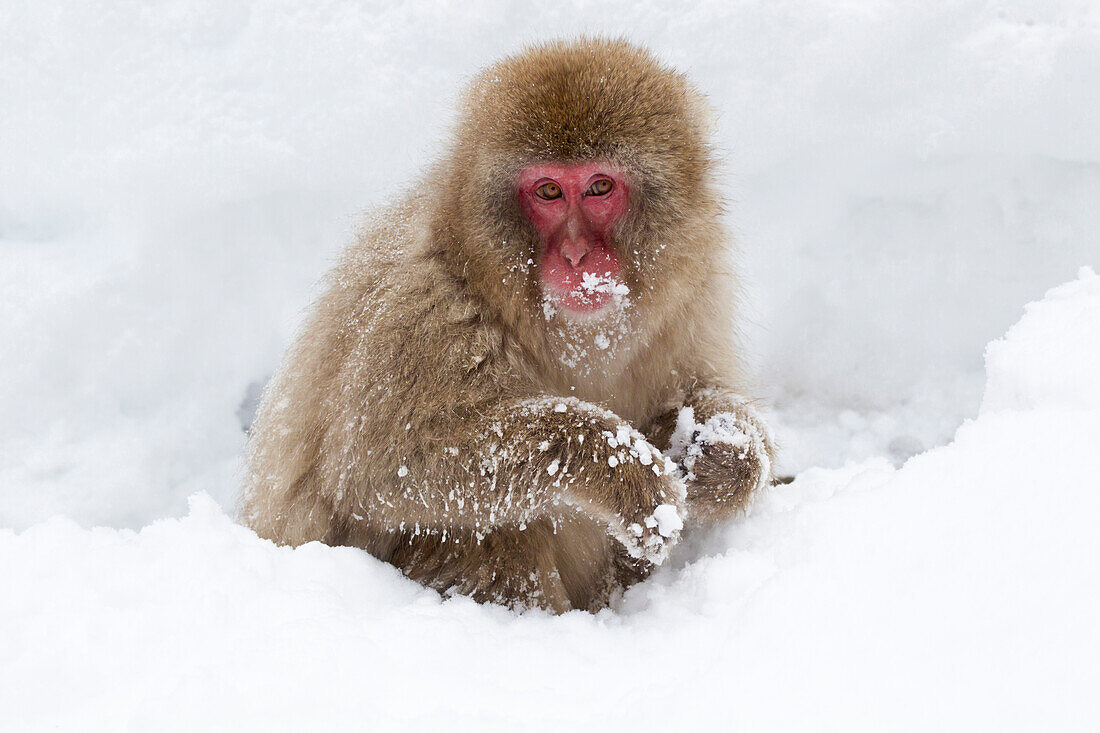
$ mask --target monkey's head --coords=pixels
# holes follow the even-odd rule
[[[440,225],[452,233],[452,262],[463,271],[469,287],[506,316],[593,320],[626,303],[641,310],[676,309],[714,266],[714,240],[720,208],[712,181],[708,134],[711,115],[704,99],[680,74],[660,64],[649,52],[623,41],[583,39],[538,46],[502,61],[481,73],[468,90],[462,106],[455,146],[442,169],[448,180]]]

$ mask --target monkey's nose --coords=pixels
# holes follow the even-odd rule
[[[592,249],[591,245],[586,241],[582,239],[564,241],[561,246],[561,255],[568,261],[572,267],[576,268],[582,262],[585,257]]]

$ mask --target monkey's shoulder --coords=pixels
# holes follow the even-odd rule
[[[418,226],[411,224],[369,227],[361,230],[355,243],[349,246],[337,267],[330,273],[328,287],[317,308],[323,312],[321,319],[337,324],[333,343],[340,342],[346,366],[353,367],[366,378],[384,379],[397,394],[462,385],[468,387],[479,372],[485,379],[500,381],[501,374],[488,375],[493,365],[502,363],[503,332],[472,300],[457,280],[428,255],[416,239]]]

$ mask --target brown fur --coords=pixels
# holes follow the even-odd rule
[[[557,611],[602,608],[617,590],[641,578],[678,537],[665,537],[644,521],[663,503],[702,519],[717,519],[743,507],[769,457],[713,451],[713,464],[685,487],[671,465],[642,439],[641,429],[666,449],[676,409],[704,386],[726,388],[706,407],[753,419],[736,392],[739,382],[729,309],[733,296],[707,138],[708,113],[704,98],[679,74],[662,66],[645,51],[621,41],[584,40],[541,45],[498,63],[475,79],[465,97],[452,148],[404,201],[376,214],[330,275],[328,287],[267,390],[252,434],[242,516],[262,536],[293,545],[313,540],[361,547],[429,586],[520,607],[534,605]],[[542,310],[536,267],[537,236],[519,209],[514,184],[519,169],[533,161],[578,161],[611,160],[633,180],[630,209],[615,234],[632,302],[615,324],[610,348],[595,347],[596,327],[549,319]]]

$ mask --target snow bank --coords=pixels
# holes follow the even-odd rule
[[[1099,669],[1100,537],[1094,527],[1100,507],[1100,407],[1096,387],[1100,348],[1100,278],[1085,268],[1077,281],[1052,290],[989,350],[985,407],[947,446],[926,452],[897,469],[884,459],[810,471],[764,495],[748,518],[686,541],[655,577],[628,593],[619,612],[519,615],[459,598],[444,601],[357,550],[311,544],[295,550],[276,547],[233,523],[208,496],[194,496],[188,517],[157,522],[141,530],[82,529],[70,520],[51,520],[21,533],[0,531],[0,659],[0,716],[12,729],[159,730],[351,728],[375,730],[666,727],[767,730],[1091,730],[1100,724]]]
[[[1049,291],[1043,301],[1026,306],[1027,317],[1011,328],[1005,338],[992,342],[986,350],[987,382],[981,409],[983,414],[1006,410],[1030,409],[1041,405],[1087,410],[1100,408],[1100,277],[1090,268],[1082,268],[1078,280]]]

